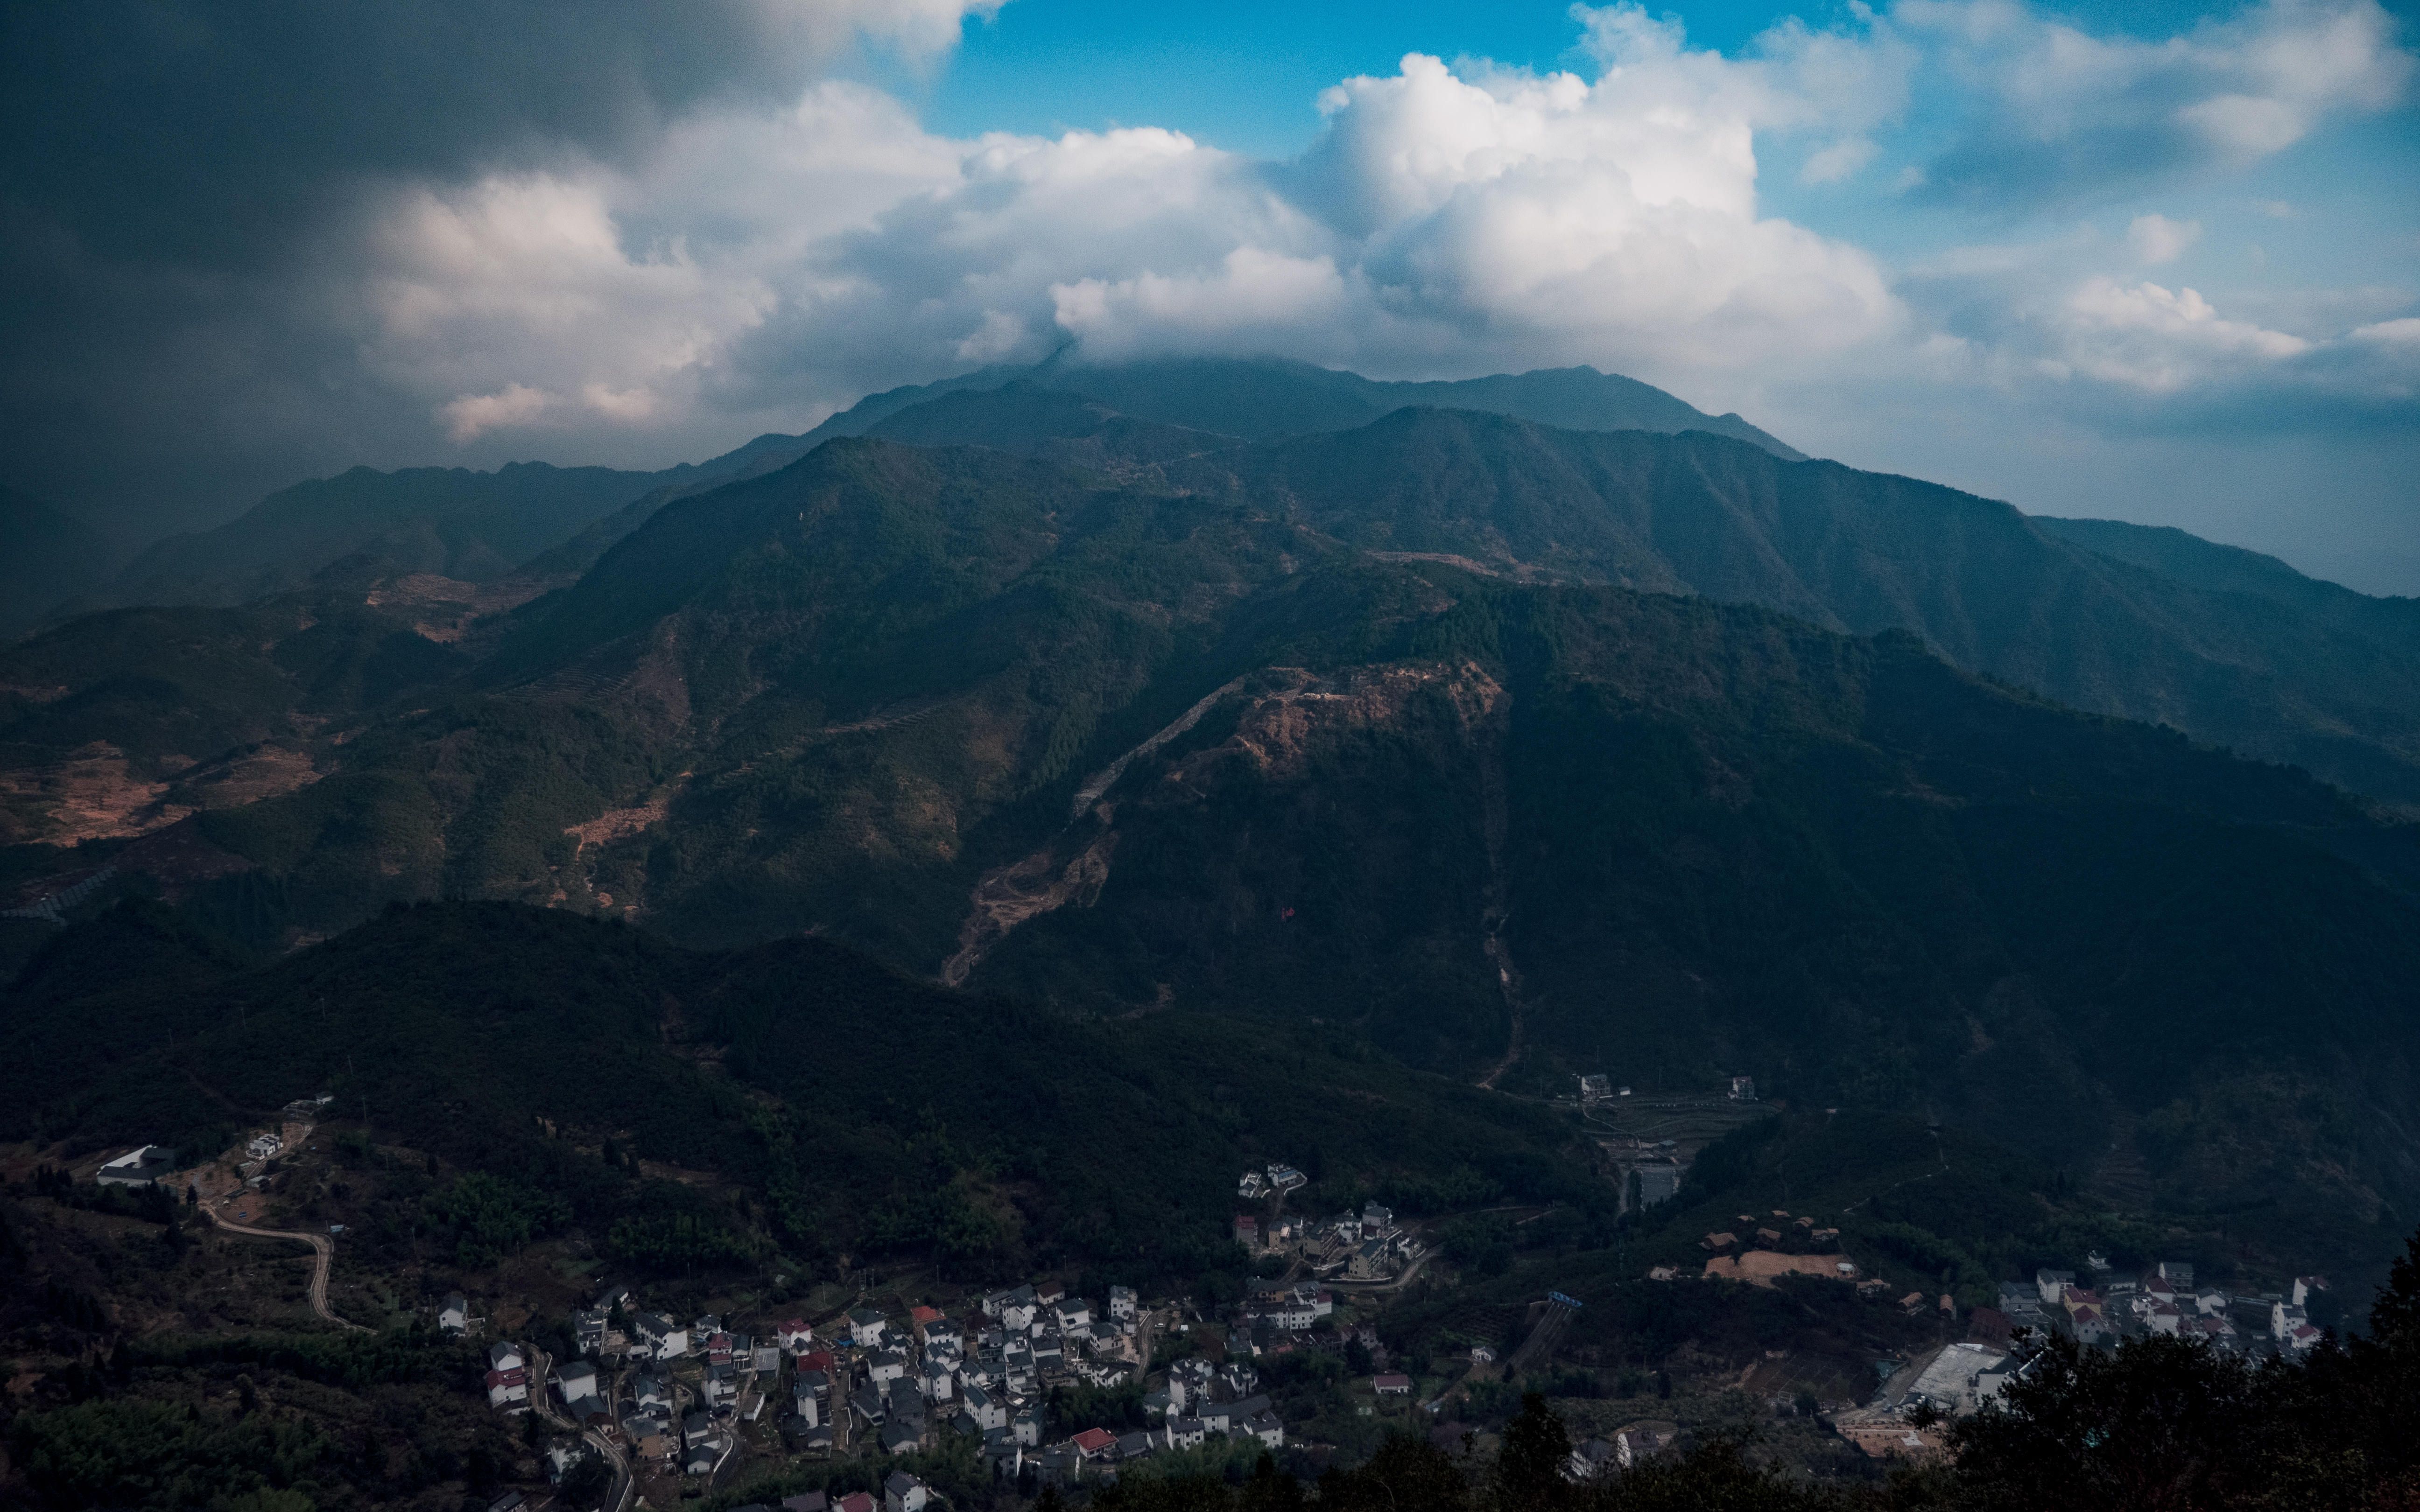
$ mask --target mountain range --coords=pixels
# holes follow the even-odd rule
[[[232,948],[273,951],[349,929],[399,899],[490,898],[624,918],[691,949],[737,951],[804,933],[914,973],[1097,1020],[1169,1011],[1324,1026],[1407,1067],[1539,1096],[1576,1071],[1680,1088],[1744,1071],[1795,1104],[1895,1110],[1982,1131],[2074,1174],[2273,1243],[2373,1253],[2419,1201],[2419,833],[2395,806],[2420,802],[2420,687],[2404,611],[2211,544],[2107,523],[2042,521],[1959,491],[1804,458],[1756,434],[1562,425],[1464,401],[1633,404],[1637,384],[1560,373],[1419,393],[1264,363],[1013,374],[872,399],[806,438],[768,439],[720,475],[659,484],[485,583],[406,563],[228,607],[126,609],[67,620],[0,656],[8,880],[31,897],[112,861]]]

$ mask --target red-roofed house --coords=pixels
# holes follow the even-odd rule
[[[1373,1383],[1374,1392],[1378,1395],[1390,1395],[1406,1396],[1410,1394],[1412,1382],[1409,1375],[1399,1373],[1388,1373],[1375,1376]]]
[[[1085,1459],[1098,1458],[1115,1446],[1116,1436],[1105,1427],[1094,1427],[1076,1434],[1070,1442]]]
[[[837,1512],[874,1512],[879,1504],[874,1496],[865,1492],[857,1492],[842,1497],[836,1504]]]
[[[485,1381],[491,1407],[502,1408],[513,1403],[527,1403],[529,1395],[525,1369],[518,1366],[507,1370],[491,1370],[486,1373]]]

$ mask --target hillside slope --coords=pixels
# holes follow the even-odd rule
[[[1087,1259],[1185,1282],[1223,1263],[1235,1171],[1272,1160],[1293,1161],[1322,1181],[1325,1201],[1376,1194],[1419,1208],[1454,1197],[1590,1200],[1595,1184],[1562,1119],[1281,1026],[1171,1012],[1143,1023],[1098,1024],[914,982],[828,941],[786,940],[735,952],[690,952],[621,925],[504,904],[430,904],[385,912],[339,938],[268,965],[237,961],[156,907],[130,903],[69,931],[8,990],[0,1049],[0,1140],[164,1143],[215,1149],[296,1096],[333,1093],[336,1117],[365,1108],[380,1138],[559,1192],[599,1237],[619,1220],[676,1212],[736,1236],[754,1233],[804,1258],[907,1250],[998,1270]],[[722,1177],[754,1200],[726,1207],[599,1158],[609,1140],[644,1161]],[[102,1046],[88,1043],[94,1021],[117,1026]],[[1369,1107],[1393,1110],[1390,1127],[1373,1125]],[[868,1061],[913,1072],[867,1076]]]
[[[1950,662],[2083,709],[2164,724],[2260,759],[2296,763],[2342,786],[2406,805],[2420,805],[2420,654],[2397,642],[2400,601],[2371,600],[2319,583],[2309,605],[2205,585],[2071,546],[2007,505],[1938,486],[1819,462],[1787,463],[1760,449],[1711,436],[1565,432],[1499,417],[1407,409],[1357,431],[1204,456],[1171,477],[1189,488],[1228,490],[1258,508],[1294,510],[1305,522],[1369,550],[1459,555],[1520,580],[1598,581],[1760,605],[1853,634],[1908,629]]]
[[[305,587],[318,572],[346,558],[365,557],[364,577],[427,573],[469,581],[498,578],[635,497],[672,479],[657,474],[518,462],[489,472],[426,467],[383,472],[365,468],[280,489],[235,519],[209,531],[170,537],[147,548],[97,596],[116,605],[233,605]]]

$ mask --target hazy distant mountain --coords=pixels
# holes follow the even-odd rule
[[[2420,598],[2370,596],[2325,580],[2310,579],[2274,557],[2208,541],[2175,528],[2144,526],[2119,521],[2032,517],[2036,529],[2111,559],[2148,568],[2174,580],[2214,593],[2246,594],[2288,607],[2316,622],[2362,636],[2401,653],[2420,655]]]
[[[471,581],[494,579],[652,487],[697,471],[684,465],[670,475],[518,462],[491,471],[427,468],[383,472],[365,468],[281,489],[225,526],[159,541],[140,553],[104,591],[110,603],[231,605],[302,587],[319,571],[343,559],[362,556],[365,569],[390,574],[430,573]]]
[[[484,582],[520,569],[538,580],[573,578],[670,500],[781,468],[833,436],[863,434],[894,413],[962,391],[993,391],[1012,384],[1081,393],[1117,412],[1128,429],[1140,421],[1257,439],[1358,425],[1405,403],[1447,403],[1579,428],[1703,429],[1749,440],[1790,457],[1799,455],[1735,416],[1710,417],[1650,385],[1581,368],[1444,383],[1382,383],[1307,364],[1276,361],[1184,360],[1101,367],[1047,363],[1032,369],[991,369],[871,396],[800,437],[768,434],[711,460],[648,473],[520,462],[491,471],[427,468],[383,472],[365,468],[279,490],[227,525],[157,541],[106,584],[78,583],[85,607],[195,604],[225,606],[299,589],[340,561],[349,582],[418,572]],[[981,439],[951,434],[946,422],[913,439],[923,444]]]
[[[1045,425],[1036,400],[1026,399],[1020,419],[996,406],[961,406],[954,397],[1013,389],[1056,391],[1121,422],[1110,449],[1134,452],[1137,423],[1254,440],[1357,427],[1406,404],[1447,405],[1580,429],[1702,430],[1745,440],[1792,460],[1802,455],[1734,415],[1711,416],[1648,384],[1582,367],[1445,382],[1379,382],[1352,374],[1279,359],[1175,359],[1119,364],[1080,364],[1055,359],[1030,368],[988,368],[929,384],[906,386],[868,396],[799,436],[767,434],[700,466],[695,474],[653,487],[526,565],[531,575],[551,579],[576,576],[667,502],[719,484],[757,476],[788,465],[828,440],[877,433],[915,444],[1032,445],[1047,438],[1075,441],[1092,437],[1064,409]],[[1102,445],[1057,448],[1070,461],[1099,461]]]
[[[1792,461],[1804,455],[1733,414],[1712,416],[1647,383],[1581,366],[1451,381],[1388,382],[1287,360],[1190,358],[1096,365],[1053,359],[1031,369],[990,369],[933,384],[897,389],[869,397],[796,440],[800,452],[834,436],[867,434],[888,417],[947,393],[1022,383],[1081,394],[1132,418],[1259,440],[1356,428],[1404,406],[1448,408],[1508,415],[1575,430],[1705,431],[1748,441]]]
[[[108,536],[85,522],[19,490],[0,486],[0,635],[16,633],[36,624],[56,606],[82,594],[107,576],[117,549]]]

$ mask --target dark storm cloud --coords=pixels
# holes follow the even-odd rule
[[[810,63],[835,40],[809,8],[709,0],[587,0],[576,5],[519,0],[427,0],[402,4],[94,4],[11,7],[0,42],[0,164],[11,199],[54,223],[88,256],[216,267],[256,260],[367,176],[450,177],[498,162],[578,149],[607,157],[647,141],[667,117],[710,95],[795,94]]]
[[[432,435],[425,406],[401,406],[355,361],[355,341],[333,302],[353,246],[335,232],[381,187],[576,158],[612,162],[644,147],[669,119],[711,99],[788,98],[862,29],[918,49],[954,36],[961,6],[819,0],[409,0],[405,3],[146,3],[83,0],[0,10],[0,326],[12,333],[0,356],[0,440],[10,482],[67,506],[96,508],[141,531],[193,510],[224,511],[305,472],[395,456]]]

